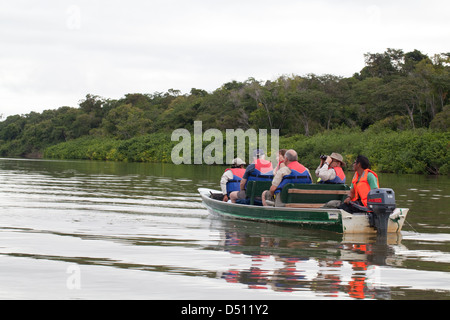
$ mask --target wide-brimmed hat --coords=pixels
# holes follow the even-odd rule
[[[232,165],[234,165],[239,166],[244,165],[246,164],[244,160],[243,162],[243,160],[239,158],[235,158],[234,160],[233,158]]]
[[[342,166],[345,166],[345,161],[344,163],[343,158],[341,154],[336,153],[332,153],[330,156],[331,158],[340,162]]]

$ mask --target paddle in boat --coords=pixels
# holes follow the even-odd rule
[[[360,233],[376,233],[380,234],[399,233],[403,227],[409,208],[396,208],[395,201],[395,195],[392,189],[384,188],[371,190],[368,197],[368,208],[361,208],[367,212],[352,213],[327,205],[331,200],[343,201],[349,190],[349,186],[342,184],[286,184],[279,195],[285,206],[263,206],[257,201],[263,191],[270,188],[271,182],[263,181],[248,181],[246,192],[249,204],[241,204],[221,201],[214,199],[214,195],[221,191],[203,188],[198,189],[202,199],[203,203],[211,214],[241,219],[284,224],[295,224],[303,227],[327,230],[345,234]]]

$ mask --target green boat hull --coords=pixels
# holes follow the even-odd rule
[[[330,208],[302,208],[272,207],[251,205],[237,204],[215,200],[210,197],[210,193],[217,193],[218,191],[203,188],[198,190],[205,206],[211,214],[234,218],[280,224],[294,224],[306,228],[310,228],[331,231],[341,233],[376,233],[376,230],[370,226],[367,214],[351,214],[343,210]],[[408,209],[397,209],[393,216],[389,221],[388,232],[400,232],[407,213]]]

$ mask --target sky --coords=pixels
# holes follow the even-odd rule
[[[405,53],[417,49],[430,56],[450,51],[450,0],[384,0],[380,1],[354,0],[270,0],[161,0],[97,0],[93,1],[61,0],[0,0],[0,111],[1,121],[10,115],[25,114],[67,106],[75,107],[89,94],[111,99],[119,99],[130,93],[150,94],[175,89],[188,94],[193,87],[211,92],[230,81],[244,81],[251,77],[262,81],[273,80],[283,75],[330,74],[337,76],[348,77],[364,68],[364,53],[383,53],[387,48],[402,49]]]

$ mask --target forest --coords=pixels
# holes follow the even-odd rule
[[[430,57],[417,50],[408,52],[398,49],[388,49],[382,53],[368,53],[364,55],[365,67],[351,77],[342,77],[328,74],[284,75],[274,80],[261,80],[250,78],[242,82],[232,80],[211,92],[195,88],[184,94],[175,88],[164,92],[125,94],[123,98],[115,100],[89,94],[79,102],[79,107],[63,106],[55,110],[10,116],[0,121],[0,157],[22,157],[127,161],[170,162],[170,152],[175,143],[170,140],[171,131],[178,128],[192,130],[194,121],[202,121],[203,129],[215,128],[221,130],[241,128],[245,130],[251,128],[280,129],[280,148],[296,148],[305,165],[315,167],[319,154],[341,152],[349,164],[359,153],[364,153],[378,170],[386,172],[432,174],[449,174],[450,108],[450,53],[436,54]]]

